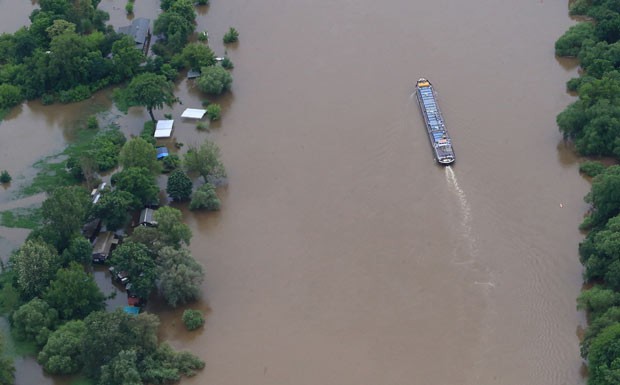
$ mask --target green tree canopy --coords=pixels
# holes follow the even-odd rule
[[[137,207],[137,200],[132,193],[118,189],[104,193],[97,203],[93,207],[93,216],[102,219],[105,223],[107,228],[111,230],[115,230],[123,227],[128,222],[131,209]]]
[[[153,109],[161,109],[166,105],[170,107],[176,100],[173,91],[173,84],[162,75],[158,75],[151,73],[143,73],[133,78],[128,86],[121,95],[127,106],[144,106],[147,110],[152,120],[156,121],[153,113]]]
[[[159,188],[153,175],[148,169],[144,168],[131,167],[123,170],[113,176],[113,180],[117,189],[131,193],[136,199],[136,205],[147,205],[157,201],[159,192]]]
[[[210,183],[205,183],[197,189],[192,195],[190,205],[190,210],[194,210],[205,209],[211,211],[215,211],[219,210],[221,206],[221,202],[218,197],[216,191],[215,187]]]
[[[191,195],[193,186],[191,179],[181,170],[177,169],[178,170],[173,171],[169,177],[167,183],[167,193],[173,200],[178,201],[184,201],[189,199]]]
[[[220,159],[220,149],[215,143],[206,139],[200,147],[193,146],[189,146],[188,152],[185,154],[183,163],[186,170],[190,173],[196,173],[203,177],[206,182],[212,182],[218,179],[225,178],[226,174],[224,167]]]
[[[11,258],[11,262],[16,276],[17,287],[24,298],[29,299],[33,298],[42,294],[47,287],[50,281],[55,275],[61,264],[61,260],[56,251],[53,247],[38,239],[27,240]]]
[[[39,346],[45,345],[49,336],[56,326],[58,322],[58,314],[56,310],[52,308],[44,301],[38,298],[34,298],[29,302],[23,305],[13,313],[12,318],[13,331],[18,338],[25,341],[35,342]]]
[[[3,340],[3,336],[0,336],[0,385],[13,385],[15,378],[15,369],[12,358],[7,357],[5,350],[5,345]]]
[[[68,322],[61,326],[49,336],[46,344],[38,355],[38,360],[47,373],[64,375],[77,373],[83,368],[83,357],[85,352],[83,348],[83,343],[86,333],[86,326],[82,320],[75,320]],[[94,355],[94,352],[89,353]]]
[[[161,171],[161,165],[157,160],[157,151],[153,145],[140,137],[135,137],[124,144],[119,155],[119,162],[124,168],[137,167],[142,167],[147,169],[154,174],[159,174]]]
[[[84,189],[78,186],[69,186],[67,187],[59,187],[54,190],[47,199],[43,202],[41,211],[44,224],[48,224],[58,235],[58,244],[56,246],[60,251],[67,247],[70,240],[77,234],[79,234],[82,227],[90,210],[91,202],[89,195]]]
[[[197,85],[200,90],[211,95],[218,95],[222,94],[230,89],[233,81],[232,76],[227,70],[220,66],[211,66],[207,67],[202,67],[201,74],[197,81]]]
[[[159,252],[158,259],[161,267],[160,282],[160,290],[169,305],[175,307],[180,304],[184,304],[190,302],[199,298],[204,275],[201,265],[197,263],[186,248],[174,248],[169,246],[164,248]]]
[[[85,238],[81,236],[76,236],[70,240],[69,245],[63,252],[61,258],[63,266],[68,266],[71,262],[84,263],[89,263],[92,259],[92,246],[90,242]]]
[[[60,318],[66,320],[83,318],[94,311],[103,310],[105,307],[105,297],[97,285],[92,276],[85,273],[83,267],[74,262],[67,268],[58,270],[55,280],[51,282],[50,286],[43,296],[44,300],[59,312]]]
[[[186,66],[191,69],[198,70],[203,67],[213,66],[216,62],[214,52],[206,45],[199,43],[189,43],[183,48],[182,55],[184,61]]]
[[[179,248],[182,244],[189,245],[192,234],[189,226],[182,222],[182,215],[181,211],[169,206],[165,206],[160,208],[154,213],[154,217],[158,224],[158,231],[160,235],[159,239],[163,245]]]
[[[620,383],[620,367],[618,364],[620,361],[620,323],[616,323],[601,331],[597,337],[593,339],[589,350],[588,359],[589,376],[588,381],[588,385],[615,385]]]
[[[150,254],[147,247],[139,243],[127,241],[122,244],[113,251],[112,256],[111,263],[119,271],[124,271],[128,274],[131,284],[131,291],[141,298],[148,298],[151,292],[155,287],[155,283],[157,276],[157,268],[153,258]]]

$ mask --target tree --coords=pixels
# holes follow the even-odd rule
[[[194,375],[195,371],[204,367],[204,362],[190,353],[186,352],[175,352],[167,343],[162,343],[155,352],[146,357],[140,366],[142,379],[145,383],[159,384],[172,383],[180,380],[181,375],[190,376]]]
[[[62,256],[62,266],[68,266],[72,262],[83,263],[87,263],[91,261],[92,257],[92,246],[90,242],[85,238],[81,236],[77,236],[70,240],[68,247],[63,251]]]
[[[588,356],[588,364],[589,372],[588,385],[615,385],[620,383],[620,368],[617,366],[620,359],[620,323],[616,323],[602,330],[597,337],[593,339]]]
[[[154,177],[147,168],[142,168],[130,167],[114,175],[113,180],[117,189],[131,193],[136,199],[135,204],[140,205],[146,205],[156,201],[159,193],[159,188]]]
[[[168,194],[173,200],[178,201],[182,201],[187,200],[191,197],[192,189],[193,185],[191,180],[182,170],[176,169],[178,170],[173,171],[168,179],[167,184],[167,190]]]
[[[123,350],[107,364],[101,367],[101,374],[100,383],[108,385],[143,385],[137,366],[137,353],[133,350]]]
[[[27,240],[20,248],[18,252],[12,256],[11,260],[16,276],[17,287],[24,298],[30,299],[40,295],[46,288],[60,266],[60,259],[53,247],[41,241],[41,240]]]
[[[180,247],[182,243],[189,245],[192,234],[189,226],[182,222],[182,214],[179,210],[169,206],[165,206],[160,208],[154,213],[154,217],[158,224],[158,230],[162,244],[167,246]]]
[[[214,186],[210,183],[205,183],[196,190],[192,195],[192,196],[189,208],[192,210],[205,209],[211,211],[215,211],[219,210],[221,206],[221,202],[218,197]]]
[[[185,63],[188,68],[197,70],[204,67],[212,66],[216,64],[215,55],[213,51],[206,45],[198,43],[189,43],[183,48],[182,55],[183,59]]]
[[[102,219],[105,223],[107,228],[111,230],[115,230],[123,227],[128,222],[130,210],[135,207],[137,202],[135,197],[130,192],[117,189],[110,192],[107,192],[102,195],[97,204],[93,205],[93,215],[98,218]]]
[[[204,278],[204,274],[201,265],[197,263],[186,248],[176,248],[168,246],[161,249],[158,255],[158,259],[161,268],[160,279],[160,290],[169,305],[175,307],[180,304],[184,304],[197,299],[200,297],[202,283]]]
[[[160,234],[159,230],[156,227],[138,226],[133,231],[131,235],[127,240],[135,243],[139,243],[145,246],[149,251],[152,255],[156,255],[163,246],[161,245],[161,241],[159,240]]]
[[[9,183],[11,182],[12,178],[8,172],[7,170],[2,170],[4,171],[0,172],[0,183],[4,184]]]
[[[91,203],[89,195],[85,190],[78,186],[57,187],[43,203],[41,212],[44,224],[49,224],[52,229],[58,234],[59,243],[56,245],[59,250],[64,250],[73,236],[79,233],[90,209]]]
[[[58,270],[55,280],[51,282],[50,286],[43,296],[44,300],[59,312],[60,318],[65,320],[80,319],[94,311],[103,310],[105,307],[105,297],[97,285],[92,276],[85,273],[83,267],[77,263],[73,262],[66,268]]]
[[[6,356],[4,345],[3,337],[0,335],[0,385],[14,385],[14,378],[15,368],[13,362],[13,360]]]
[[[210,121],[216,121],[220,119],[221,119],[221,106],[216,103],[212,103],[207,106],[207,117],[208,117]]]
[[[620,305],[620,294],[608,289],[605,289],[599,286],[595,286],[588,290],[582,291],[577,300],[579,310],[584,310],[588,312],[591,319],[595,319],[600,315],[604,313],[613,306]]]
[[[84,353],[83,343],[86,333],[86,326],[82,320],[75,320],[68,322],[61,326],[49,336],[46,344],[38,355],[38,360],[47,373],[64,375],[77,373],[82,369]]]
[[[119,162],[124,168],[137,167],[142,167],[147,169],[154,174],[159,174],[161,171],[161,165],[157,160],[157,151],[153,145],[140,137],[134,137],[123,145],[119,155]]]
[[[155,287],[155,281],[157,277],[156,265],[152,256],[151,256],[147,247],[139,243],[129,242],[125,242],[112,252],[111,264],[119,271],[123,271],[128,274],[131,284],[131,291],[141,298],[148,298],[151,292]]]
[[[223,42],[224,44],[228,44],[233,43],[238,41],[239,33],[235,28],[231,27],[229,29],[223,37]]]
[[[157,334],[159,323],[158,316],[146,313],[141,313],[136,317],[130,316],[119,309],[113,312],[94,312],[85,318],[86,332],[84,340],[84,352],[96,352],[96,354],[83,355],[85,372],[89,377],[97,379],[100,377],[103,365],[108,365],[122,351],[134,350],[138,358],[142,359],[156,352],[158,343]]]
[[[211,66],[209,67],[203,67],[201,71],[201,75],[197,80],[197,85],[200,90],[208,94],[215,95],[219,95],[229,90],[232,84],[232,75],[227,70],[220,66]]]
[[[569,28],[567,32],[565,32],[563,36],[558,39],[555,44],[555,51],[557,56],[571,56],[576,57],[580,51],[584,40],[593,38],[594,32],[594,25],[589,22],[581,22]]]
[[[12,107],[20,103],[23,99],[21,89],[17,86],[4,83],[6,84],[0,84],[0,109],[4,109]]]
[[[166,79],[164,75],[158,75],[151,73],[143,73],[133,78],[123,94],[126,102],[128,106],[145,106],[153,122],[156,120],[153,114],[153,109],[161,109],[166,105],[170,107],[176,100],[173,91],[173,84]]]
[[[205,320],[203,315],[201,311],[192,309],[188,309],[183,312],[182,318],[183,322],[188,330],[195,330],[199,328],[204,325]]]
[[[134,40],[130,36],[126,35],[112,44],[112,60],[114,64],[114,69],[118,81],[130,78],[138,74],[140,65],[145,59],[143,54],[140,50],[136,49]]]
[[[612,217],[620,214],[620,166],[615,165],[609,167],[602,173],[593,178],[591,191],[586,197],[586,202],[591,203],[594,209],[591,215],[594,226],[603,224]]]
[[[49,336],[56,326],[58,322],[58,314],[56,310],[52,308],[44,301],[38,298],[35,298],[20,307],[12,316],[12,324],[15,335],[21,340],[33,342],[40,346],[45,345]]]
[[[189,173],[193,172],[197,173],[204,178],[205,182],[209,182],[215,180],[226,177],[226,173],[223,165],[219,158],[220,158],[220,149],[215,143],[210,141],[207,139],[200,147],[190,146],[184,158],[184,164],[185,168]]]

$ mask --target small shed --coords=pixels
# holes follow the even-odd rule
[[[145,208],[141,211],[139,219],[139,225],[144,226],[148,226],[152,227],[157,226],[157,222],[154,218],[154,214],[156,210],[149,208]]]
[[[173,128],[174,120],[160,120],[157,122],[156,129],[154,135],[155,138],[167,138],[171,136],[171,133]]]
[[[166,146],[158,146],[160,147],[156,147],[156,157],[157,159],[161,159],[165,157],[169,156],[169,151]]]
[[[184,118],[198,119],[202,119],[205,114],[208,111],[204,109],[200,109],[188,108],[182,113],[181,117]]]
[[[119,243],[119,239],[116,238],[113,232],[109,231],[99,233],[93,244],[92,259],[94,263],[103,263],[109,257],[112,247]]]
[[[201,72],[197,70],[192,69],[188,71],[187,76],[188,79],[193,79],[198,78],[201,74]]]

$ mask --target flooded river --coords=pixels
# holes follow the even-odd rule
[[[210,137],[221,146],[230,184],[219,191],[224,203],[220,214],[185,214],[193,230],[192,251],[206,266],[203,309],[211,308],[204,331],[192,334],[181,331],[179,311],[162,311],[162,333],[175,347],[189,349],[207,360],[206,369],[186,384],[347,384],[556,385],[582,383],[577,330],[585,321],[574,305],[582,283],[577,248],[588,183],[577,174],[577,160],[563,144],[554,118],[573,98],[564,92],[565,82],[577,73],[575,68],[553,58],[553,43],[573,22],[567,16],[567,1],[540,0],[496,2],[334,0],[330,2],[213,0],[211,7],[199,9],[199,30],[208,29],[214,52],[224,54],[221,37],[231,25],[240,30],[240,44],[227,50],[235,65],[232,94],[223,100],[223,122],[206,133],[197,131],[191,121],[175,123],[175,140],[188,144]],[[36,155],[54,151],[67,136],[75,113],[72,106],[43,107],[31,102],[0,125],[0,153],[22,149],[16,156],[3,157],[1,167],[26,175]],[[423,75],[434,83],[458,160],[451,169],[435,166],[420,114],[412,95],[414,81]],[[198,107],[201,97],[185,79],[177,87],[182,104],[171,111],[176,118],[185,107]],[[138,109],[118,119],[128,133],[138,133],[147,115]],[[111,12],[113,22],[125,25],[124,2],[103,0],[101,7]],[[106,107],[103,96],[84,103]],[[155,16],[154,8],[144,8],[138,16]],[[3,13],[0,18],[13,20],[14,14]],[[5,201],[14,187],[0,194]]]

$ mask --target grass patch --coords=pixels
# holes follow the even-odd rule
[[[81,183],[75,176],[70,173],[67,167],[67,162],[69,158],[74,157],[78,158],[93,148],[93,142],[98,134],[102,134],[108,130],[118,128],[112,124],[104,130],[80,129],[76,134],[75,141],[67,146],[61,153],[46,157],[36,162],[33,167],[38,170],[31,183],[22,187],[18,195],[22,197],[34,195],[38,193],[50,191],[56,187],[74,185]]]
[[[11,228],[15,228],[36,229],[40,224],[42,219],[41,214],[41,207],[31,207],[29,208],[17,208],[12,210],[0,212],[0,225]]]

